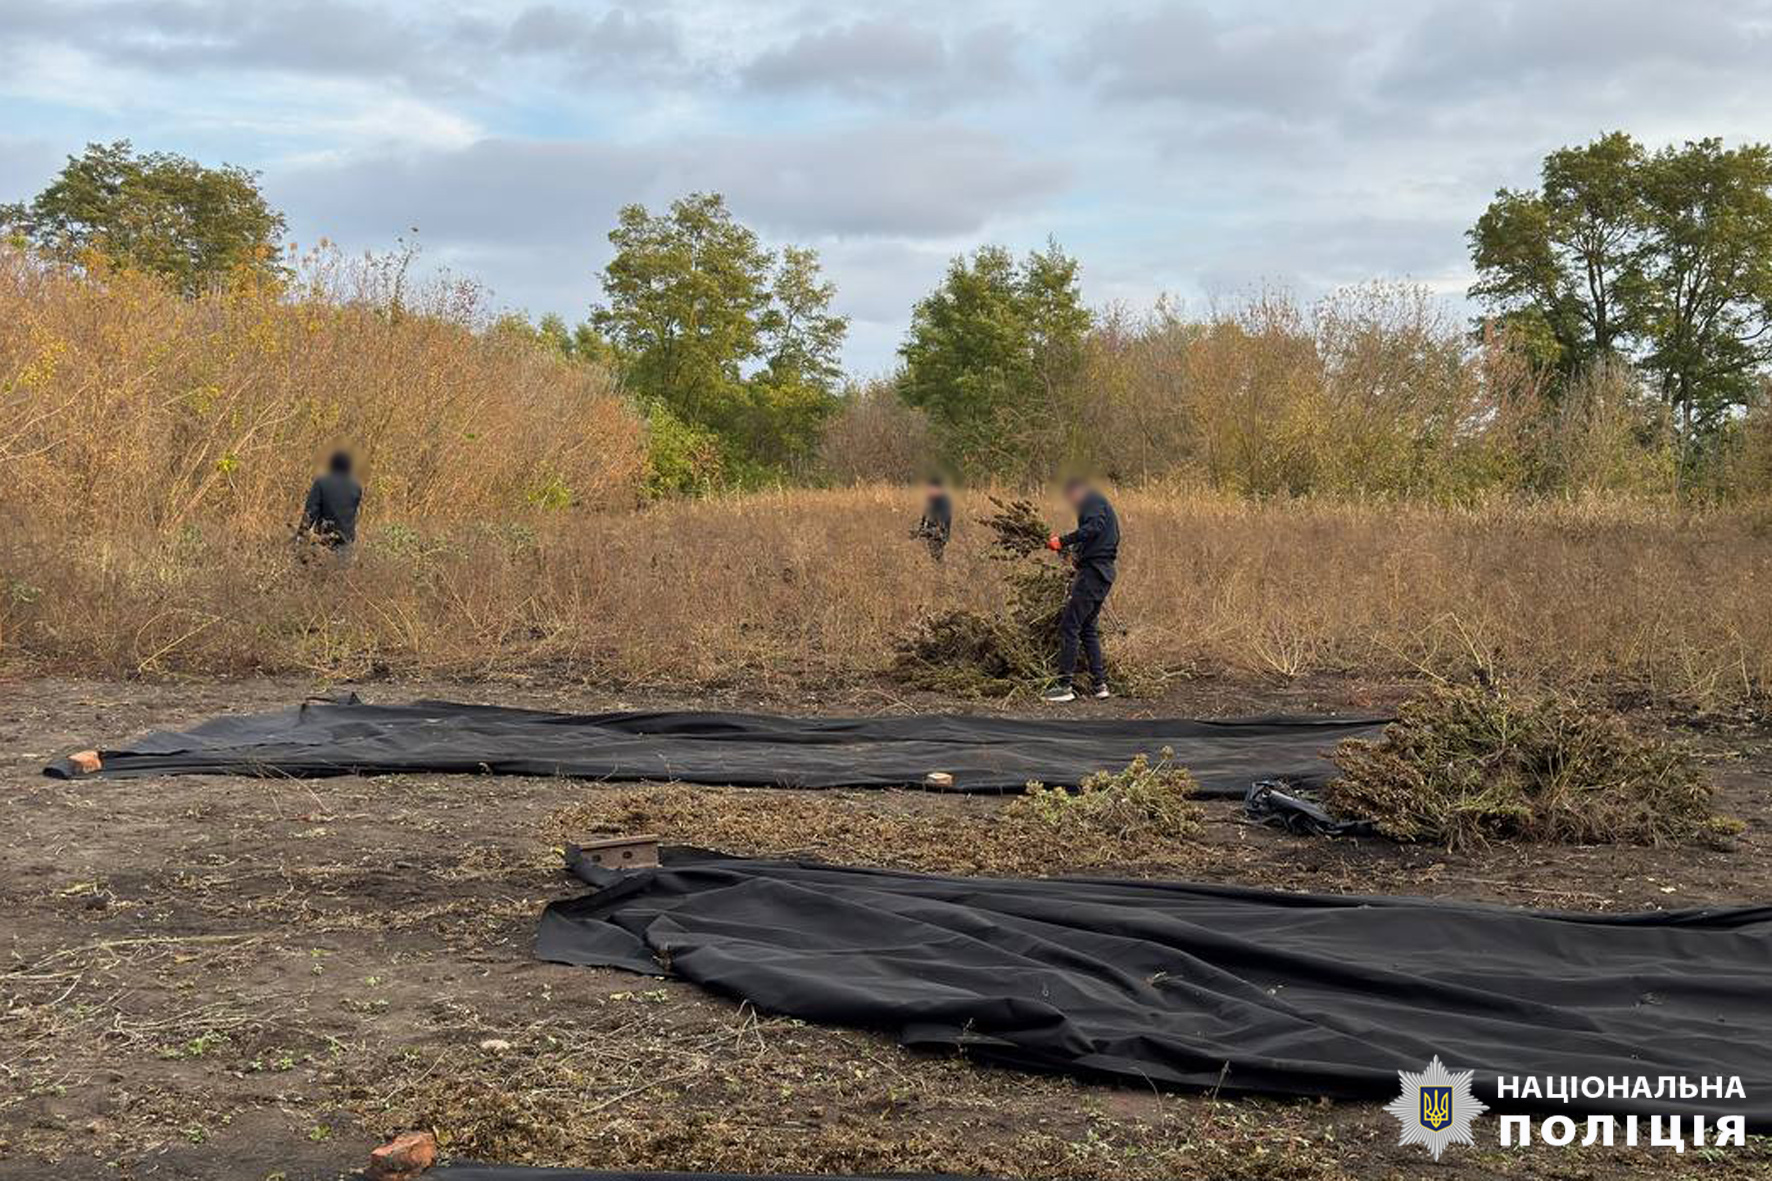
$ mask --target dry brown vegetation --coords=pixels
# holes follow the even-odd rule
[[[788,855],[835,862],[939,872],[1041,877],[1057,869],[1126,872],[1131,867],[1189,860],[1189,844],[1201,834],[1201,808],[1191,797],[1197,784],[1165,755],[1154,764],[1142,756],[1126,769],[1091,776],[1080,794],[1030,784],[1030,791],[1001,806],[995,800],[931,800],[928,809],[909,808],[877,792],[782,792],[771,789],[684,788],[680,785],[649,785],[598,792],[550,817],[549,824],[562,844],[597,836],[653,832],[669,834],[670,842],[744,855]]]
[[[46,536],[77,537],[90,551],[145,535],[164,539],[185,529],[224,529],[249,548],[294,523],[302,493],[326,451],[345,443],[356,449],[382,519],[441,522],[519,518],[569,505],[632,504],[646,462],[641,422],[614,393],[603,371],[552,357],[519,338],[488,329],[479,294],[469,284],[411,283],[401,259],[344,260],[324,252],[304,260],[295,287],[282,291],[252,280],[190,300],[139,273],[80,279],[0,246],[0,517],[30,522]]]
[[[354,566],[300,565],[281,533],[207,525],[170,534],[126,529],[86,537],[33,527],[0,533],[0,653],[14,666],[121,674],[285,670],[354,678],[381,672],[471,675],[538,670],[641,686],[875,678],[919,618],[957,607],[996,611],[1006,591],[978,520],[989,508],[982,494],[958,494],[956,540],[939,566],[904,532],[919,510],[916,490],[879,487],[768,493],[485,526],[397,520],[373,500]],[[1110,654],[1173,677],[1252,674],[1280,679],[1327,673],[1462,676],[1477,662],[1526,678],[1615,693],[1649,693],[1708,708],[1750,700],[1772,683],[1772,613],[1764,609],[1772,545],[1763,516],[1749,508],[1692,513],[1649,502],[1493,503],[1467,508],[1305,502],[1248,502],[1154,488],[1116,493],[1126,537],[1120,576],[1103,622]]]
[[[958,494],[956,541],[940,566],[904,534],[919,510],[915,490],[883,483],[637,505],[647,479],[644,425],[594,364],[573,363],[487,321],[471,286],[409,282],[402,260],[308,258],[283,292],[247,283],[187,301],[136,275],[76,278],[0,251],[0,520],[0,660],[15,668],[125,674],[283,670],[353,678],[379,673],[473,675],[535,670],[639,685],[876,678],[922,619],[996,616],[1014,592],[1012,564],[989,561],[984,490]],[[1505,349],[1467,350],[1446,322],[1408,292],[1371,289],[1309,311],[1266,295],[1202,323],[1106,321],[1095,336],[1091,399],[1051,416],[1105,447],[1146,482],[1114,493],[1127,532],[1123,569],[1105,618],[1111,658],[1163,680],[1224,673],[1285,679],[1320,673],[1456,676],[1474,662],[1562,685],[1651,692],[1707,707],[1757,696],[1772,678],[1772,619],[1762,590],[1772,547],[1767,510],[1747,502],[1704,510],[1619,490],[1660,488],[1667,467],[1605,374],[1523,437],[1496,398],[1532,392]],[[299,561],[288,534],[316,460],[339,441],[360,449],[368,488],[362,544],[351,567]],[[829,438],[852,468],[915,435],[878,390],[859,401],[878,422],[839,422]],[[1609,492],[1538,500],[1471,490],[1532,480],[1471,478],[1500,464],[1563,472],[1551,485]],[[1246,494],[1325,489],[1335,497],[1252,500]],[[1034,508],[1060,522],[1063,506],[1045,497]]]
[[[1261,290],[1195,310],[1162,303],[1147,313],[1114,306],[1096,318],[1079,351],[1024,402],[995,410],[991,472],[1037,481],[1076,470],[1110,474],[1123,482],[1164,481],[1253,496],[1320,495],[1465,501],[1505,493],[1564,496],[1611,494],[1746,499],[1772,492],[1772,404],[1763,399],[1713,437],[1682,439],[1668,408],[1628,365],[1604,363],[1565,381],[1546,371],[1504,334],[1473,344],[1469,323],[1432,291],[1409,283],[1369,283],[1340,289],[1308,304],[1282,289]],[[848,400],[828,431],[821,457],[824,474],[840,482],[917,479],[927,470],[932,436],[929,423],[878,388]]]

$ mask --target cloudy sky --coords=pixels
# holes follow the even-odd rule
[[[716,189],[769,241],[816,245],[854,322],[847,360],[862,374],[889,369],[912,302],[937,280],[949,256],[988,241],[1025,249],[1052,235],[1082,259],[1088,299],[1143,304],[1166,292],[1195,307],[1265,281],[1310,294],[1361,278],[1413,277],[1457,298],[1469,280],[1462,233],[1498,185],[1530,185],[1543,152],[1619,127],[1653,144],[1715,134],[1734,141],[1772,136],[1772,0],[1325,0],[1294,2],[878,2],[743,0],[481,4],[427,0],[0,0],[0,201],[31,195],[86,141],[115,139],[258,169],[300,243],[327,236],[351,248],[385,248],[414,226],[429,260],[485,282],[500,305],[579,318],[593,299],[616,207]]]

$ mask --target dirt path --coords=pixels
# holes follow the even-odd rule
[[[785,793],[598,785],[538,779],[401,776],[298,782],[201,777],[64,783],[40,778],[41,763],[67,750],[229,711],[283,707],[315,688],[292,680],[161,685],[36,681],[0,683],[0,906],[8,916],[0,977],[0,1177],[117,1178],[326,1178],[349,1174],[383,1132],[431,1124],[462,1154],[578,1166],[828,1172],[945,1172],[1032,1176],[1317,1178],[1422,1176],[1426,1158],[1394,1147],[1394,1125],[1373,1107],[1166,1096],[1024,1075],[903,1051],[880,1037],[768,1018],[680,983],[534,963],[528,945],[540,906],[567,891],[555,849],[594,804],[618,811],[683,793],[705,825],[769,810]],[[1633,909],[1772,898],[1772,745],[1762,733],[1701,735],[1731,809],[1751,822],[1736,849],[1501,849],[1459,857],[1378,842],[1298,839],[1240,823],[1233,805],[1214,803],[1202,842],[1128,872],[1326,891],[1420,893],[1559,907]],[[646,697],[524,685],[373,685],[364,694],[391,700],[427,695],[588,708],[665,704],[859,711],[931,708],[933,702],[851,690],[767,700]],[[1162,700],[1085,709],[1220,714],[1256,709],[1373,709],[1396,693],[1340,683],[1287,689],[1201,684]],[[1669,1175],[1667,1154],[1461,1152],[1431,1171],[1444,1177]],[[838,816],[986,821],[1000,801],[885,792],[828,794]],[[812,852],[889,863],[896,854],[857,824]],[[1704,1176],[1772,1175],[1772,1153],[1757,1147],[1703,1163]]]

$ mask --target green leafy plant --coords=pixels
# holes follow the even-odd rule
[[[1097,773],[1085,778],[1076,792],[1031,781],[1024,794],[1008,804],[1007,813],[1014,820],[1034,823],[1054,830],[1087,832],[1125,839],[1144,837],[1197,837],[1202,831],[1203,811],[1194,798],[1199,785],[1190,772],[1175,763],[1173,750],[1164,747],[1155,761],[1140,753],[1123,770]]]

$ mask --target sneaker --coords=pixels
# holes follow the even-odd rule
[[[1098,682],[1093,689],[1091,696],[1098,700],[1104,700],[1109,699],[1112,695],[1108,686],[1105,682]]]
[[[1043,695],[1043,700],[1050,703],[1061,703],[1074,701],[1076,696],[1071,684],[1059,684],[1045,691]]]

